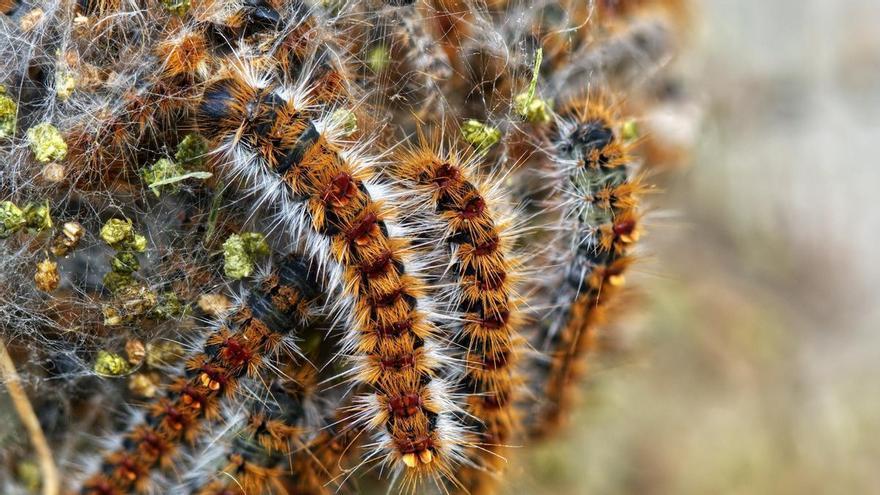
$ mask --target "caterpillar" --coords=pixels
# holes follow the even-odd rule
[[[348,410],[351,406],[346,404],[334,415],[335,421],[323,427],[321,431],[306,444],[305,448],[295,453],[290,461],[290,477],[293,493],[307,495],[330,495],[339,491],[346,476],[352,472],[354,468],[348,466],[349,460],[356,457],[362,449],[363,426],[351,423]]]
[[[560,182],[563,217],[562,232],[571,232],[570,251],[564,258],[569,260],[553,297],[553,309],[539,323],[536,346],[549,352],[549,363],[537,363],[542,371],[535,387],[543,392],[544,399],[537,407],[530,430],[533,436],[543,436],[557,428],[569,408],[577,379],[583,368],[583,361],[595,344],[596,332],[604,320],[604,309],[623,285],[625,273],[634,260],[631,251],[640,234],[639,198],[647,189],[638,176],[632,176],[633,161],[629,153],[629,146],[620,135],[620,122],[606,97],[594,94],[571,102],[558,118],[552,133],[554,160]]]
[[[203,423],[218,419],[221,397],[231,397],[237,394],[242,377],[255,376],[267,367],[278,352],[296,352],[291,339],[319,295],[316,278],[306,258],[292,257],[283,262],[276,272],[268,276],[249,295],[244,305],[227,320],[235,329],[230,329],[225,323],[205,339],[202,349],[187,361],[185,375],[173,381],[166,395],[148,405],[144,422],[135,426],[126,434],[122,448],[105,456],[101,469],[84,482],[81,493],[91,495],[142,492],[150,487],[150,471],[158,467],[169,468],[181,443],[194,443]]]
[[[418,104],[409,105],[422,116],[428,111],[437,107],[438,99],[443,97],[441,87],[452,75],[452,69],[447,55],[437,39],[430,30],[431,26],[427,21],[431,12],[425,12],[413,2],[385,2],[389,4],[375,13],[377,18],[374,22],[379,25],[376,29],[380,30],[379,39],[372,42],[387,46],[396,72],[392,89],[400,92],[389,97],[388,102],[412,100]]]
[[[190,492],[197,495],[217,495],[225,493],[255,494],[270,493],[287,493],[285,486],[289,468],[289,459],[304,447],[307,435],[311,429],[318,427],[315,416],[321,417],[320,407],[316,402],[317,370],[308,365],[302,366],[289,366],[284,366],[285,376],[272,382],[264,393],[258,395],[233,410],[224,421],[218,435],[210,436],[196,457],[208,457],[208,462],[195,462],[198,468],[202,464],[207,464],[206,469],[194,469],[186,476],[192,480]],[[223,458],[214,462],[209,461],[217,450],[223,451]],[[224,443],[229,445],[224,450],[216,447]],[[222,466],[218,472],[212,472],[218,465]]]
[[[362,401],[361,419],[378,435],[368,459],[377,458],[403,472],[403,485],[411,489],[425,479],[455,479],[451,467],[457,462],[462,435],[450,414],[454,408],[435,372],[441,359],[435,328],[418,302],[425,292],[418,277],[405,271],[406,240],[391,235],[387,222],[390,212],[374,195],[383,191],[371,183],[369,164],[354,150],[341,148],[334,138],[333,119],[316,120],[317,109],[309,107],[307,94],[295,93],[286,98],[285,90],[245,63],[231,66],[207,85],[201,99],[199,122],[206,136],[211,136],[230,176],[239,178],[273,204],[290,231],[312,237],[311,247],[324,266],[339,266],[342,285],[351,302],[350,328],[343,348],[354,355],[354,379],[373,388],[374,392]]]
[[[194,454],[192,463],[196,466],[185,476],[189,481],[182,487],[174,487],[174,492],[187,490],[196,495],[284,493],[329,493],[327,487],[335,481],[337,462],[341,467],[342,457],[323,458],[315,453],[329,451],[318,447],[344,441],[344,437],[327,437],[327,433],[338,431],[338,412],[345,410],[348,400],[341,390],[322,390],[321,381],[333,373],[331,349],[321,345],[329,333],[319,318],[303,336],[301,363],[284,359],[277,377],[268,385],[252,382],[253,393],[243,403],[232,401],[226,406],[230,412],[214,434],[201,442],[203,446]],[[315,465],[323,459],[327,463]]]
[[[524,342],[517,329],[522,318],[519,312],[519,296],[516,291],[520,263],[513,251],[517,236],[515,221],[503,201],[508,195],[496,177],[485,177],[478,171],[479,157],[449,150],[422,137],[418,146],[401,153],[395,158],[394,174],[411,194],[403,200],[407,210],[430,217],[440,232],[430,236],[431,240],[440,239],[448,251],[439,264],[451,273],[447,282],[451,287],[447,300],[456,316],[451,325],[452,338],[464,364],[457,391],[467,397],[466,410],[478,423],[473,425],[479,434],[482,446],[468,453],[477,466],[464,468],[461,477],[468,493],[493,493],[494,478],[503,471],[504,453],[518,432],[520,420],[517,406],[522,380],[517,369]]]

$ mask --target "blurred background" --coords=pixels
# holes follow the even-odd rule
[[[727,494],[880,493],[880,308],[880,258],[874,253],[880,243],[880,159],[880,2],[869,0],[703,0],[698,3],[698,26],[677,62],[705,111],[691,165],[656,177],[665,193],[656,195],[646,242],[650,247],[634,285],[640,285],[641,311],[610,329],[625,348],[597,362],[582,397],[582,407],[564,441],[545,445],[517,465],[510,494]]]

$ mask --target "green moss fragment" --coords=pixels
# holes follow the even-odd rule
[[[539,49],[536,54],[535,65],[532,79],[529,86],[528,90],[515,96],[514,101],[514,107],[516,112],[525,120],[534,123],[545,123],[550,121],[551,117],[551,105],[546,101],[537,97],[536,93],[539,71],[543,57],[543,50]]]
[[[461,127],[461,131],[465,140],[469,143],[475,146],[478,150],[483,151],[487,150],[499,142],[501,137],[501,133],[498,129],[482,123],[474,119],[469,119]]]
[[[132,251],[119,251],[111,261],[111,267],[114,272],[125,274],[129,274],[139,269],[140,265],[137,256]]]
[[[253,232],[248,232],[240,235],[236,234],[231,235],[223,244],[224,262],[224,271],[227,276],[233,279],[241,279],[248,276],[252,273],[255,261],[259,258],[269,254],[269,247],[262,234]]]
[[[103,284],[110,292],[115,294],[120,292],[125,288],[135,285],[136,281],[130,272],[110,271],[103,278]]]
[[[120,355],[103,350],[100,350],[94,365],[94,370],[98,375],[105,376],[119,376],[129,372],[129,365],[125,359]]]
[[[30,204],[26,205],[23,211],[27,227],[29,233],[34,234],[49,230],[53,227],[49,205],[48,206],[48,199],[44,205]]]
[[[182,141],[178,145],[174,159],[179,163],[186,167],[199,167],[203,165],[209,149],[207,141],[199,134],[192,133],[186,135]]]
[[[182,17],[188,12],[191,7],[191,0],[162,0],[162,3],[166,10],[175,15]]]
[[[27,222],[23,211],[10,201],[4,201],[0,203],[0,239],[4,239],[25,227]]]
[[[623,125],[621,129],[621,137],[626,141],[633,141],[639,138],[639,130],[637,122],[633,119],[631,119],[626,121]]]
[[[181,175],[177,175],[159,180],[150,184],[150,188],[158,195],[158,187],[180,182],[190,178],[206,179],[214,175],[210,172],[196,171],[194,172],[185,173]]]
[[[40,486],[42,481],[41,471],[36,463],[32,461],[21,461],[16,467],[16,475],[20,483],[30,492],[36,492]]]
[[[180,176],[185,173],[185,169],[177,163],[168,159],[163,158],[159,160],[151,166],[142,171],[142,176],[146,183],[157,197],[160,196],[160,187],[162,182],[173,177]],[[180,187],[178,183],[174,183],[163,186],[166,191],[175,192],[179,191]]]
[[[56,127],[46,121],[37,125],[27,130],[27,137],[32,151],[39,162],[45,163],[65,159],[68,149],[63,137]]]
[[[16,128],[17,106],[16,102],[11,98],[5,94],[5,87],[0,86],[0,139],[12,137],[15,133]]]
[[[384,71],[390,63],[390,56],[388,48],[383,45],[377,45],[368,52],[367,59],[368,66],[372,69],[373,72],[378,73]]]

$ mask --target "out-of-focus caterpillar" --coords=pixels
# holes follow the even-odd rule
[[[407,99],[414,100],[410,106],[416,109],[421,114],[436,108],[437,100],[443,97],[442,86],[452,75],[452,69],[447,55],[436,37],[430,31],[431,25],[426,18],[432,14],[413,2],[391,1],[389,6],[381,9],[376,13],[380,29],[388,31],[378,42],[389,45],[390,57],[399,63],[394,64],[400,74],[395,82],[398,87],[402,81],[406,87],[400,89],[406,93]]]
[[[292,456],[305,447],[306,437],[322,426],[314,422],[323,420],[317,402],[317,371],[308,364],[284,367],[285,376],[274,381],[265,392],[239,406],[230,405],[233,411],[218,429],[220,434],[209,436],[197,455],[194,469],[185,475],[192,481],[191,493],[199,495],[216,495],[227,494],[256,495],[267,493],[287,493],[286,486]],[[217,457],[216,451],[222,452],[222,458],[211,463],[211,457]],[[228,445],[225,449],[218,445]]]
[[[407,241],[391,235],[387,223],[390,212],[376,197],[384,192],[371,178],[369,161],[355,149],[342,147],[332,118],[317,119],[321,109],[309,106],[308,92],[284,90],[250,65],[230,66],[207,85],[201,99],[199,124],[204,132],[213,139],[228,177],[237,177],[275,208],[289,232],[311,238],[310,247],[323,266],[338,267],[343,288],[350,299],[350,330],[345,338],[344,351],[353,354],[352,379],[373,388],[373,393],[362,397],[360,419],[377,435],[373,451],[367,454],[367,460],[377,459],[392,466],[410,489],[427,477],[439,484],[444,479],[454,479],[453,466],[458,462],[462,434],[451,413],[456,409],[448,397],[444,383],[435,376],[442,356],[436,329],[427,317],[422,281],[413,273],[406,273]]]
[[[535,405],[537,412],[532,415],[531,434],[540,436],[556,429],[571,407],[571,399],[584,366],[584,359],[594,346],[597,329],[604,321],[604,308],[624,283],[624,273],[633,262],[631,251],[640,234],[638,205],[639,197],[647,189],[632,172],[632,160],[621,134],[622,124],[605,98],[596,94],[571,103],[562,111],[552,132],[553,157],[560,186],[563,219],[559,231],[569,233],[570,252],[562,258],[569,260],[563,265],[564,275],[556,284],[552,311],[540,321],[535,346],[549,354],[549,362],[537,363],[541,369],[534,389],[543,398]]]
[[[441,278],[441,284],[450,286],[447,296],[452,313],[457,315],[450,324],[453,340],[464,364],[458,392],[467,396],[466,410],[478,422],[473,426],[480,434],[481,447],[467,452],[476,466],[466,468],[460,476],[466,491],[473,494],[492,493],[495,479],[503,470],[504,454],[519,429],[520,418],[516,406],[522,381],[518,368],[524,342],[517,329],[522,320],[518,312],[519,298],[516,290],[519,262],[512,252],[516,239],[514,220],[505,201],[510,197],[497,177],[484,177],[478,170],[479,157],[444,149],[444,145],[422,138],[420,146],[401,153],[395,160],[395,174],[410,195],[404,202],[406,210],[425,216],[439,227],[429,242],[443,241],[446,252],[437,265],[450,272]]]
[[[302,429],[292,425],[279,414],[277,416],[265,411],[273,409],[279,410],[286,405],[286,401],[276,405],[270,405],[265,401],[256,404],[252,411],[245,415],[233,415],[227,421],[234,424],[244,423],[243,431],[236,431],[233,438],[225,441],[232,443],[228,450],[212,446],[225,452],[223,466],[218,473],[199,471],[187,475],[201,475],[198,481],[213,480],[190,492],[199,495],[285,493],[284,480],[287,470],[283,460],[301,441]],[[211,448],[210,443],[205,449]]]
[[[307,495],[331,495],[343,489],[344,483],[355,468],[349,466],[350,460],[357,457],[361,450],[361,440],[365,429],[349,422],[347,407],[338,409],[334,422],[326,426],[299,451],[294,454],[290,461],[290,470],[289,483],[292,493]]]
[[[296,347],[292,340],[320,294],[317,281],[308,260],[291,256],[272,274],[266,277],[250,294],[243,305],[206,338],[200,351],[187,360],[185,376],[177,379],[169,387],[167,394],[149,405],[143,422],[135,426],[126,434],[121,448],[105,456],[100,471],[85,481],[81,493],[91,495],[102,495],[145,491],[151,486],[150,472],[157,467],[168,468],[172,466],[175,453],[181,445],[195,441],[204,422],[216,420],[219,414],[221,397],[233,397],[238,393],[240,380],[246,376],[254,377],[273,368],[272,361],[280,353],[296,353]]]

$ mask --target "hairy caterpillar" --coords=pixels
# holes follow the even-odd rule
[[[430,215],[439,227],[436,237],[446,243],[449,251],[441,265],[450,271],[450,305],[458,314],[452,325],[453,340],[462,353],[463,369],[458,391],[467,396],[466,411],[480,423],[474,426],[480,434],[483,447],[469,452],[478,466],[463,470],[462,479],[469,493],[492,493],[493,477],[501,472],[505,449],[519,430],[520,419],[516,407],[521,380],[517,368],[524,340],[516,330],[522,319],[518,311],[519,299],[516,290],[519,262],[512,252],[516,239],[515,225],[503,205],[505,193],[497,178],[483,177],[477,170],[478,158],[443,149],[441,145],[430,144],[423,138],[420,146],[400,154],[395,161],[395,175],[401,179],[403,187],[411,192],[408,210]]]
[[[388,464],[405,467],[404,482],[408,487],[427,477],[434,479],[453,478],[452,465],[456,462],[461,435],[449,413],[454,409],[436,375],[439,359],[436,330],[418,305],[423,292],[419,278],[405,272],[406,241],[391,236],[386,222],[390,211],[368,191],[369,170],[358,154],[342,148],[332,139],[334,130],[328,120],[315,120],[316,109],[308,107],[306,94],[293,94],[290,98],[267,77],[258,77],[251,66],[230,67],[206,87],[200,104],[200,122],[206,134],[212,137],[232,174],[273,201],[282,219],[295,230],[313,237],[315,254],[342,269],[343,287],[352,300],[351,332],[346,338],[345,350],[355,354],[355,379],[374,388],[372,397],[364,397],[362,419],[374,430],[384,427],[369,458],[381,457]],[[396,404],[413,403],[415,407],[403,407]]]
[[[320,344],[327,332],[320,320],[302,336],[303,362],[286,361],[279,366],[279,376],[270,384],[251,383],[253,391],[242,405],[232,401],[226,406],[230,413],[223,423],[217,425],[217,433],[202,441],[202,446],[194,456],[195,469],[187,475],[186,489],[197,495],[284,493],[329,493],[327,487],[333,483],[342,460],[340,456],[333,458],[320,457],[317,453],[335,452],[318,445],[335,445],[345,437],[328,437],[327,433],[338,431],[337,414],[348,402],[341,391],[321,389],[321,378],[333,374],[330,350]]]
[[[168,468],[179,444],[195,441],[203,422],[218,419],[220,396],[233,397],[237,392],[240,379],[245,376],[256,376],[277,354],[286,348],[290,352],[294,345],[290,339],[299,324],[308,314],[310,306],[318,296],[316,279],[305,259],[293,257],[284,262],[275,273],[267,277],[249,296],[244,306],[228,319],[235,329],[228,328],[225,324],[206,338],[202,350],[186,362],[186,375],[172,382],[167,395],[150,404],[144,422],[136,426],[128,433],[121,449],[106,456],[100,471],[85,481],[81,493],[95,495],[147,490],[150,483],[150,471],[159,466]]]
[[[373,40],[373,44],[388,45],[394,71],[392,88],[396,93],[388,98],[389,102],[412,100],[409,106],[422,115],[426,112],[437,107],[438,99],[444,97],[441,87],[452,75],[452,69],[447,55],[437,39],[430,30],[431,26],[428,20],[431,12],[426,12],[413,2],[386,2],[390,5],[381,9],[376,13],[378,28],[381,32],[378,40]]]
[[[302,367],[286,366],[284,377],[277,379],[267,387],[264,398],[261,394],[239,406],[244,412],[231,414],[220,429],[220,438],[211,438],[205,444],[200,455],[210,458],[215,450],[223,450],[223,459],[208,463],[208,470],[221,464],[220,472],[214,473],[199,469],[187,474],[195,487],[190,492],[200,495],[216,495],[226,493],[256,494],[269,493],[287,493],[285,486],[289,470],[290,458],[303,448],[307,432],[321,425],[313,423],[321,413],[316,402],[317,370],[307,365]],[[225,449],[218,449],[216,444],[225,442],[229,446]]]
[[[593,346],[597,328],[603,321],[603,311],[608,302],[623,284],[625,270],[634,262],[630,252],[640,233],[639,197],[646,189],[639,179],[631,175],[632,160],[627,145],[620,136],[620,122],[603,97],[592,95],[584,99],[572,102],[559,118],[552,135],[554,160],[561,185],[564,217],[562,230],[572,232],[569,260],[554,296],[554,309],[540,321],[537,346],[549,352],[550,360],[542,374],[538,386],[545,397],[534,416],[532,435],[543,435],[557,427],[570,406],[571,396],[585,356]]]
[[[290,461],[290,477],[293,493],[307,495],[330,495],[339,491],[347,473],[351,473],[354,469],[347,466],[348,460],[357,456],[362,448],[362,438],[364,431],[362,427],[349,423],[347,405],[337,410],[336,421],[327,425],[299,451],[295,453]]]

